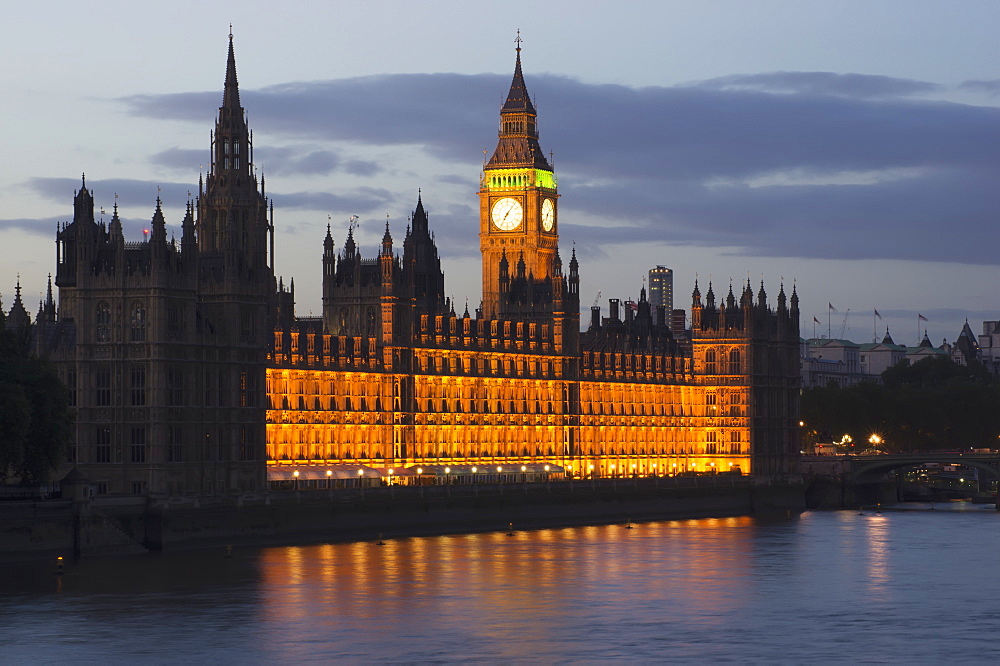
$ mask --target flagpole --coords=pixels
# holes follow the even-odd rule
[[[833,309],[833,303],[826,303],[826,339],[830,341],[833,337],[830,331],[830,313]]]

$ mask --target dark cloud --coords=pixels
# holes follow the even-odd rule
[[[115,197],[117,193],[119,205],[139,206],[148,205],[152,213],[158,195],[165,202],[181,204],[189,198],[197,193],[197,186],[185,183],[175,183],[160,181],[145,181],[130,179],[87,179],[86,184],[87,189],[93,191],[96,209],[102,207],[110,211],[115,202]],[[68,211],[71,216],[74,196],[81,186],[81,180],[70,178],[46,178],[37,177],[28,179],[26,183],[29,188],[44,199],[66,205]]]
[[[344,171],[353,175],[369,177],[376,175],[382,172],[382,168],[377,163],[363,160],[349,160],[342,165]]]
[[[770,92],[816,95],[831,95],[860,98],[899,97],[939,91],[944,88],[940,84],[884,76],[849,73],[780,71],[775,72],[733,75],[706,80],[692,84],[698,87],[723,90],[749,89]]]
[[[30,219],[26,218],[6,219],[0,219],[0,231],[21,231],[36,235],[54,237],[60,218],[54,217],[49,218]]]
[[[353,159],[345,161],[337,151],[313,146],[281,146],[256,148],[254,156],[258,165],[265,166],[269,175],[327,175],[338,170],[355,175],[370,176],[377,175],[382,169],[374,162]],[[196,169],[206,170],[211,159],[207,150],[172,148],[153,155],[149,160],[154,164],[191,173]]]
[[[633,88],[616,85],[594,85],[554,75],[528,76],[528,88],[537,95],[543,147],[557,149],[555,160],[561,183],[561,236],[587,242],[646,242],[735,247],[751,255],[838,258],[891,258],[998,264],[1000,256],[978,239],[991,237],[1000,216],[1000,198],[993,193],[1000,171],[1000,109],[917,99],[911,96],[940,89],[935,84],[876,76],[814,72],[780,72],[735,76],[687,86]],[[509,83],[509,75],[392,75],[284,84],[242,94],[257,129],[276,139],[304,137],[358,147],[409,145],[452,163],[452,173],[477,174],[482,147],[493,147],[498,110]],[[214,115],[219,93],[131,97],[123,100],[137,115],[205,121]],[[336,194],[298,193],[276,197],[276,205],[360,213],[391,203],[392,195],[380,189],[344,192]],[[356,166],[318,148],[275,157],[279,164],[299,160],[315,169],[341,169],[363,176],[378,165]],[[998,83],[981,81],[962,84],[986,89]],[[261,148],[257,161],[271,172]]]
[[[362,187],[351,191],[334,194],[327,192],[319,192],[307,191],[271,195],[274,200],[276,208],[326,211],[331,214],[338,214],[344,216],[363,213],[376,213],[385,209],[393,200],[393,195],[388,191],[383,189],[367,187]]]
[[[209,163],[210,159],[209,150],[184,149],[176,147],[155,154],[150,157],[150,162],[157,165],[180,171],[184,171],[190,173],[195,169],[203,167]]]
[[[970,80],[962,82],[959,86],[960,89],[986,93],[993,95],[1000,94],[1000,79],[996,80]]]

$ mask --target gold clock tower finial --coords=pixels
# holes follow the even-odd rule
[[[558,243],[557,206],[558,193],[555,174],[539,143],[536,111],[525,85],[521,63],[521,38],[519,30],[515,39],[516,49],[515,70],[507,97],[500,111],[500,123],[496,148],[484,167],[480,192],[480,240],[483,274],[483,312],[486,317],[500,317],[500,263],[504,252],[523,254],[527,274],[540,281],[553,276]]]

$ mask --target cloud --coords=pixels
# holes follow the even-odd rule
[[[1000,79],[995,80],[968,80],[963,82],[959,85],[959,89],[986,93],[992,95],[996,95],[1000,94]]]
[[[370,176],[378,175],[382,168],[374,162],[354,159],[344,160],[339,152],[314,145],[307,145],[262,147],[255,150],[254,158],[258,165],[266,166],[268,175],[328,175],[336,171],[341,171],[355,175]],[[207,171],[211,158],[207,150],[185,149],[175,147],[152,155],[150,159],[151,163],[191,174],[196,167]]]
[[[326,192],[303,191],[273,195],[276,208],[322,211],[348,216],[365,212],[370,212],[382,210],[394,200],[393,194],[383,189],[367,187],[362,187],[344,193],[334,194]]]
[[[895,258],[997,265],[1000,255],[974,239],[990,237],[1000,216],[1000,199],[993,193],[1000,174],[1000,109],[920,99],[916,95],[942,90],[937,84],[878,76],[816,72],[775,72],[732,76],[693,85],[637,88],[589,84],[558,75],[527,75],[528,90],[536,94],[543,148],[554,148],[561,193],[561,236],[602,243],[638,242],[731,247],[748,255],[842,259]],[[274,169],[345,171],[363,177],[379,174],[379,164],[345,159],[331,147],[361,151],[377,147],[410,146],[448,163],[447,171],[476,177],[484,148],[493,148],[498,110],[511,78],[502,75],[402,74],[285,84],[242,92],[254,126],[277,143],[308,138],[309,150],[294,146],[273,149]],[[191,93],[122,98],[133,114],[204,122],[215,113],[220,94]],[[277,206],[357,212],[376,210],[394,200],[381,181],[378,188],[329,193],[301,192],[275,196]],[[999,83],[982,81],[962,84],[986,89]],[[391,169],[420,171],[399,161]],[[461,177],[441,176],[438,181],[462,183]],[[257,161],[270,171],[261,148]]]
[[[781,71],[764,73],[731,75],[698,82],[692,85],[702,88],[724,90],[756,90],[764,92],[787,93],[814,95],[830,95],[859,98],[900,97],[940,91],[945,87],[938,84],[907,79],[902,79],[885,76],[850,73]]]
[[[60,218],[54,217],[31,219],[27,218],[5,219],[0,219],[0,231],[22,231],[34,235],[45,236],[54,238]]]
[[[115,179],[95,180],[91,179],[86,182],[86,187],[94,193],[95,205],[98,209],[102,206],[109,211],[115,203],[117,193],[119,205],[149,206],[151,213],[158,195],[163,201],[184,202],[196,193],[196,185],[161,181],[146,181],[131,179]],[[74,196],[81,186],[81,181],[73,178],[34,177],[27,180],[26,186],[44,199],[66,205],[71,214]]]

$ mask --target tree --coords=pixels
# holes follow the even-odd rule
[[[886,443],[886,450],[898,452],[998,447],[1000,431],[1000,385],[980,364],[958,365],[946,357],[933,357],[911,365],[901,364],[884,371],[882,384],[865,383],[843,388],[833,385],[804,390],[802,398],[802,413],[808,432],[816,432],[821,441],[833,441],[845,434],[851,435],[860,449],[872,433],[877,433]]]
[[[13,339],[9,331],[0,331],[0,476],[5,477],[11,473],[20,478],[22,485],[34,486],[45,483],[64,455],[72,432],[72,419],[68,403],[68,393],[52,366],[40,359],[28,356],[26,346]]]

